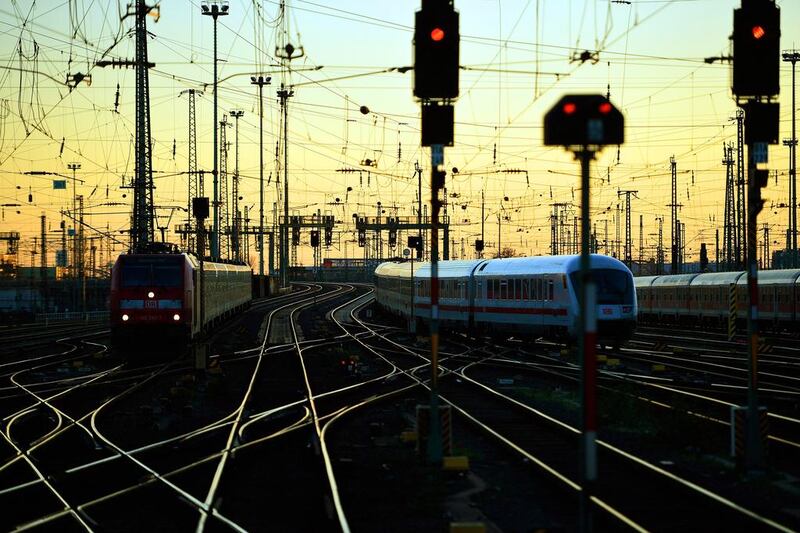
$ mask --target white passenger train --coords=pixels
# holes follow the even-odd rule
[[[564,340],[575,340],[579,310],[577,300],[579,277],[579,255],[481,260],[441,261],[439,265],[440,294],[439,315],[442,326],[530,338],[541,337]],[[593,278],[597,288],[598,341],[604,344],[620,345],[631,337],[636,326],[637,302],[632,273],[623,263],[611,257],[592,254],[590,260]],[[391,313],[410,318],[413,306],[414,319],[423,323],[430,320],[430,263],[414,263],[413,274],[409,262],[388,262],[378,266],[375,271],[376,299],[379,305]]]

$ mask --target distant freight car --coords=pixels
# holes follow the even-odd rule
[[[548,338],[575,340],[579,313],[577,297],[579,282],[579,256],[550,256],[484,260],[446,261],[439,262],[440,306],[440,319],[443,325],[458,329],[496,332],[528,338],[542,336]],[[590,258],[590,266],[597,289],[597,310],[599,341],[604,344],[620,345],[632,336],[636,326],[637,306],[632,274],[622,262],[610,257],[592,254]],[[383,263],[375,270],[377,303],[389,311],[410,318],[413,309],[415,319],[425,323],[430,320],[430,263],[415,264],[413,274],[410,263]]]
[[[121,254],[112,269],[110,305],[110,320],[113,344],[117,347],[135,339],[150,342],[161,340],[187,341],[223,319],[238,312],[250,303],[252,298],[251,271],[247,265],[210,262],[204,262],[205,282],[203,323],[199,315],[200,293],[200,278],[199,261],[193,255],[182,253],[153,253],[149,254]]]

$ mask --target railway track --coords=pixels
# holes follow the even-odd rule
[[[577,488],[576,458],[578,454],[575,428],[534,410],[521,402],[474,380],[464,373],[464,369],[493,359],[486,356],[482,362],[474,362],[453,366],[446,359],[442,360],[443,383],[442,390],[443,399],[447,400],[466,417],[513,449],[521,452],[527,449],[530,460],[537,463],[573,490]],[[655,524],[670,523],[646,518],[662,516],[659,511],[651,509],[654,505],[663,510],[673,505],[670,512],[663,514],[663,520],[672,519],[676,526],[680,526],[678,516],[691,516],[691,513],[680,512],[681,502],[689,498],[698,511],[719,507],[719,516],[733,526],[748,521],[756,528],[781,529],[785,527],[767,517],[759,515],[716,493],[603,441],[603,459],[607,465],[613,465],[614,478],[607,481],[607,486],[601,489],[604,499],[595,502],[612,517],[630,527],[657,528]],[[549,462],[534,455],[540,448],[519,428],[531,426],[526,417],[540,416],[567,434],[560,437],[561,449],[565,448],[564,440],[572,440],[566,463],[569,468],[562,466],[551,467],[550,463],[560,464],[558,446],[549,452],[543,447],[545,454],[550,453]],[[525,420],[501,422],[499,429],[493,425],[494,417],[508,416],[509,404],[524,411]],[[618,496],[631,493],[628,486],[654,486],[653,491],[637,494],[628,501]],[[481,407],[490,400],[474,392],[476,388],[494,396],[494,402],[499,402],[494,410]],[[652,498],[653,492],[662,492],[673,495],[674,504]],[[457,375],[457,380],[446,378]],[[716,516],[709,524],[716,523]],[[625,474],[617,478],[617,472]]]
[[[107,435],[102,422],[103,418],[118,416],[114,406],[127,396],[171,372],[183,372],[188,369],[173,361],[152,367],[131,370],[118,366],[80,379],[48,380],[25,385],[15,378],[31,372],[34,361],[16,361],[14,377],[17,386],[35,402],[33,406],[9,415],[7,442],[16,449],[17,455],[0,467],[0,472],[15,472],[0,489],[0,500],[29,502],[27,507],[15,508],[17,515],[7,514],[5,518],[22,529],[50,524],[71,523],[90,530],[101,524],[118,526],[120,503],[133,495],[139,503],[166,495],[187,507],[182,514],[176,510],[175,517],[189,513],[209,514],[229,525],[236,525],[180,485],[191,487],[198,480],[176,483],[170,480],[197,472],[217,454],[222,458],[221,443],[214,445],[212,437],[231,424],[228,416],[163,440],[129,447],[130,438],[118,440]],[[21,417],[31,417],[32,409],[47,409],[57,425],[38,438],[22,437],[19,430]],[[61,408],[53,403],[74,398],[83,388],[104,395],[99,386],[115,381],[123,389],[77,415],[80,402],[68,401]],[[61,358],[38,365],[44,367],[61,364],[63,357],[81,358],[68,349],[65,353],[51,354],[43,359]],[[64,461],[64,448],[81,451]],[[181,445],[181,459],[176,462],[173,448],[177,444]],[[48,493],[55,506],[47,508],[43,492]],[[58,442],[62,453],[45,453]],[[29,472],[22,472],[18,464],[28,462]],[[33,389],[47,390],[48,397],[39,396]],[[83,436],[76,439],[91,442],[75,442],[75,432]],[[170,512],[159,517],[169,521]],[[156,489],[144,497],[147,488]]]

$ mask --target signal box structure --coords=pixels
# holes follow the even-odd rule
[[[566,95],[544,117],[544,144],[550,146],[581,147],[590,146],[616,145],[624,143],[624,119],[621,113],[608,99],[601,95]]]

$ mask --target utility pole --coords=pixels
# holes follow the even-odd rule
[[[279,98],[283,117],[283,136],[284,174],[284,224],[282,230],[282,241],[280,258],[281,260],[281,287],[289,287],[289,199],[288,176],[288,99],[294,95],[294,91],[285,87],[282,82],[281,88],[277,93]]]
[[[643,268],[644,258],[644,240],[643,219],[643,215],[640,214],[639,227],[639,249],[638,251],[639,273],[640,276]]]
[[[796,102],[795,100],[796,64],[800,57],[800,51],[796,50],[787,50],[782,53],[782,61],[792,63],[792,97],[791,101],[792,117],[792,134],[791,139],[784,139],[783,145],[788,146],[790,151],[789,168],[789,201],[790,207],[789,212],[790,252],[790,266],[793,268],[800,266],[800,257],[798,257],[798,250],[797,235],[798,231],[797,216],[797,183],[796,179],[797,169],[797,163],[796,156],[798,141],[796,133]]]
[[[242,261],[240,237],[241,215],[240,217],[238,200],[239,194],[239,120],[244,114],[244,110],[231,110],[230,115],[235,119],[235,164],[233,180],[233,225],[231,238],[233,251],[233,259],[238,262]]]
[[[421,228],[422,220],[422,169],[419,164],[415,161],[415,170],[418,180],[418,194],[417,221],[418,227]],[[425,243],[422,237],[422,230],[418,229],[420,239],[421,247],[417,249],[417,259],[422,260],[424,256]],[[482,223],[482,234],[483,232],[483,221]]]
[[[664,271],[664,263],[665,261],[663,243],[663,223],[664,219],[662,215],[656,218],[658,225],[658,243],[657,247],[656,268],[656,272],[658,275],[662,275]]]
[[[768,269],[770,265],[770,252],[769,231],[769,227],[768,223],[763,223],[762,229],[763,233],[762,256],[761,269]]]
[[[681,269],[680,262],[680,254],[681,242],[680,235],[681,233],[680,222],[678,218],[678,208],[683,206],[677,203],[677,164],[673,155],[670,159],[671,173],[671,203],[668,205],[671,209],[671,236],[672,240],[671,247],[671,274],[679,274]]]
[[[615,250],[614,257],[618,259],[622,256],[620,249],[621,243],[621,213],[622,209],[618,197],[618,201],[616,207],[616,216],[615,220],[616,226],[616,231]]]
[[[213,217],[211,239],[211,255],[214,260],[220,259],[220,241],[219,237],[220,226],[218,172],[218,88],[217,25],[218,17],[229,15],[229,2],[224,0],[204,0],[201,5],[202,15],[211,16],[213,21],[213,122],[214,126],[213,149],[213,196],[212,200],[213,208]]]
[[[146,17],[154,11],[158,21],[159,7],[146,5],[145,0],[137,0],[133,11],[129,8],[123,19],[133,15],[136,19],[135,27],[136,57],[134,61],[126,60],[100,60],[96,64],[101,67],[135,67],[136,89],[135,174],[132,187],[134,191],[132,223],[130,232],[131,240],[131,250],[137,250],[153,242],[154,234],[154,217],[151,131],[149,89],[149,69],[156,65],[148,60]]]
[[[214,210],[218,218],[217,235],[218,252],[217,261],[224,256],[229,259],[231,258],[231,238],[229,208],[228,180],[227,167],[228,153],[227,128],[229,124],[227,121],[227,116],[223,114],[223,118],[219,124],[219,150],[220,148],[218,167],[218,209]]]
[[[199,177],[197,166],[196,118],[196,95],[204,93],[195,89],[188,89],[181,92],[179,95],[188,94],[188,191],[187,214],[187,230],[186,237],[187,241],[191,238],[192,226],[192,198],[204,196],[204,189],[202,181]],[[196,244],[193,246],[189,245],[188,249],[198,255],[204,252]]]
[[[73,229],[75,225],[75,217],[77,217],[77,203],[76,186],[77,180],[75,172],[81,168],[81,164],[76,162],[67,163],[67,168],[72,171],[73,179],[72,178],[73,186],[73,199],[72,203]],[[77,279],[77,266],[78,262],[77,251],[77,233],[76,228],[73,230],[72,241],[73,248],[72,259],[72,266],[71,273],[73,278]]]
[[[497,258],[501,258],[501,213],[499,210],[497,214],[498,226],[498,231],[497,252]]]
[[[78,198],[78,245],[78,275],[80,282],[81,306],[81,310],[84,314],[86,311],[86,289],[85,254],[84,220],[84,199],[83,195],[79,195]]]
[[[748,239],[745,191],[746,184],[745,177],[745,172],[746,166],[744,158],[744,125],[745,115],[743,109],[737,109],[736,115],[737,125],[737,147],[736,214],[737,225],[735,243],[735,261],[737,270],[742,270],[747,262]]]
[[[484,234],[485,226],[485,193],[483,189],[481,191],[481,240],[484,247],[485,247],[485,232]],[[480,252],[480,258],[483,258],[483,249]]]
[[[725,270],[731,270],[735,266],[734,257],[735,251],[738,247],[736,240],[738,235],[737,224],[736,201],[736,185],[734,182],[734,173],[733,144],[723,144],[723,158],[722,162],[726,167],[726,186],[724,216],[723,231],[724,229],[724,246],[723,259],[725,266]]]
[[[40,217],[40,238],[41,248],[40,267],[41,287],[43,299],[43,312],[48,313],[48,289],[47,260],[47,242],[46,219],[46,215],[43,213]]]
[[[635,196],[638,191],[634,190],[618,190],[618,200],[621,195],[625,195],[625,236],[624,257],[624,261],[630,270],[632,264],[632,240],[631,217],[631,208],[630,204],[631,198],[631,193]]]
[[[155,64],[148,63],[146,17],[154,7],[147,6],[144,0],[137,0],[136,13],[136,59],[135,63],[136,79],[136,168],[134,190],[133,224],[131,230],[133,250],[153,241],[154,222],[152,157],[149,88],[149,68]]]
[[[263,87],[270,84],[271,78],[261,75],[256,76],[251,76],[251,84],[257,85],[258,89],[259,130],[259,241],[259,276],[264,276],[264,186],[263,137]],[[272,244],[270,244],[270,253],[272,253]],[[272,275],[273,271],[268,273]]]

